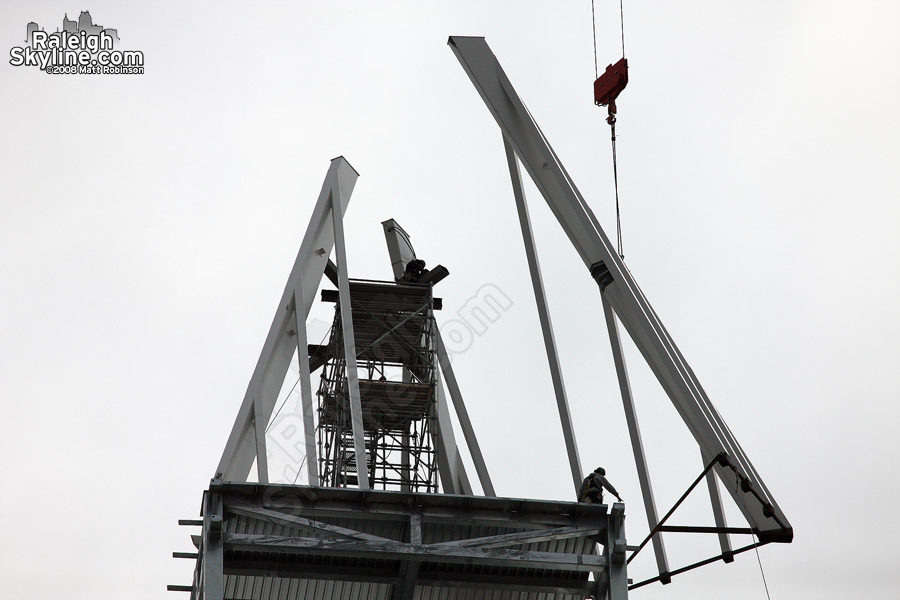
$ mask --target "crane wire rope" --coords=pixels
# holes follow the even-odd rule
[[[759,543],[755,533],[751,531],[751,535],[754,543],[754,549],[758,562],[765,590],[768,600],[771,600],[771,596],[767,585],[767,581],[765,575],[758,549]],[[740,488],[740,477],[735,477],[735,494],[743,508],[746,509],[746,505],[743,499],[743,496],[738,495],[737,493]]]
[[[591,3],[592,20],[593,44],[594,53],[595,75],[595,79],[599,77],[598,64],[597,54],[596,35],[595,7],[594,0],[592,0]]]
[[[281,405],[270,420],[266,428],[264,433],[268,433],[269,430],[275,422],[279,414],[286,404],[290,396],[294,392],[302,377],[298,375],[297,379],[294,383],[290,390],[285,397]]]
[[[617,164],[616,137],[615,128],[616,116],[611,113],[607,119],[611,129],[611,138],[615,196],[616,220],[617,242],[617,252],[620,258],[624,259],[624,254],[622,240],[621,214],[618,187]],[[595,1],[592,0],[591,4],[592,16],[593,40],[595,71],[595,78],[599,76],[597,52],[596,34]],[[620,26],[622,53],[623,59],[625,56],[624,19],[623,0],[620,0]]]
[[[768,599],[771,600],[771,598],[767,584],[765,575],[758,550],[758,546],[754,547],[759,566],[766,593]],[[752,536],[755,544],[757,543],[757,539],[754,533]]]
[[[286,404],[291,395],[294,391],[299,383],[301,379],[301,377],[298,372],[298,378],[294,383],[290,390],[284,398],[283,402],[275,413],[271,418],[266,428],[264,433],[268,433],[269,429],[273,426],[279,414]],[[326,332],[319,344],[321,346],[327,337],[329,332]]]

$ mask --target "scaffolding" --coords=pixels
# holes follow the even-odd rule
[[[366,455],[365,462],[371,486],[377,489],[437,493],[437,464],[433,436],[435,428],[435,388],[437,380],[432,288],[423,284],[351,280],[349,286]],[[342,315],[337,294],[325,291],[322,300],[337,302],[333,324],[324,354],[325,362],[318,392],[318,417],[317,436],[320,482],[329,487],[357,486],[359,463],[355,449],[351,418],[350,398],[342,330]]]

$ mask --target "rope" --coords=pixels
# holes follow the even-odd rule
[[[609,120],[611,128],[612,158],[613,158],[614,176],[616,211],[617,243],[617,251],[621,259],[624,259],[624,255],[622,241],[622,236],[620,208],[618,188],[617,167],[616,139],[615,128],[615,124],[616,120],[614,115],[610,115]]]
[[[267,433],[271,427],[286,404],[287,401],[300,381],[301,377],[299,375],[297,379],[291,389],[285,397],[281,405],[274,415],[270,420],[264,432]]]
[[[298,468],[297,473],[291,485],[295,485],[297,481],[298,480],[303,467],[309,455],[305,455]]]
[[[612,151],[614,171],[614,177],[616,201],[617,244],[617,248],[620,258],[624,259],[619,201],[617,175],[616,150],[615,117],[611,123],[612,135]],[[625,57],[624,24],[623,0],[620,0],[620,27],[622,47],[622,56]]]
[[[598,63],[597,54],[596,31],[595,13],[594,4],[594,0],[591,1],[592,18],[593,42],[594,53],[595,73],[595,79],[599,78]]]
[[[754,548],[758,562],[767,597],[770,600],[771,598],[768,588],[757,545]],[[743,500],[743,496],[738,494],[740,487],[740,479],[735,471],[735,496],[740,502],[744,509],[746,509],[746,504]],[[750,533],[755,544],[759,543],[755,533]]]
[[[291,395],[293,393],[300,381],[301,376],[298,373],[298,377],[291,389],[285,397],[281,405],[270,420],[265,430],[267,434],[269,430],[275,422],[282,409],[283,409]],[[326,337],[328,337],[328,331],[319,343],[320,346],[324,342]]]
[[[755,550],[759,565],[765,590],[767,595],[767,599],[772,600],[768,589],[766,580],[763,568],[761,562],[759,554],[758,547],[756,547]],[[755,544],[758,541],[754,533],[752,536]]]

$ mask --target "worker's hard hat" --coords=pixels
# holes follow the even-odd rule
[[[600,474],[601,476],[605,476],[605,469],[602,467],[598,467],[593,471],[596,473]]]

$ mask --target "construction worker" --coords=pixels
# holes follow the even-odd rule
[[[407,264],[404,274],[401,277],[399,281],[404,282],[418,282],[423,275],[428,272],[425,268],[425,261],[420,259],[414,259]]]
[[[584,479],[579,492],[578,502],[603,504],[603,489],[604,487],[611,493],[622,503],[622,500],[617,491],[605,477],[605,469],[602,467],[598,467]]]

